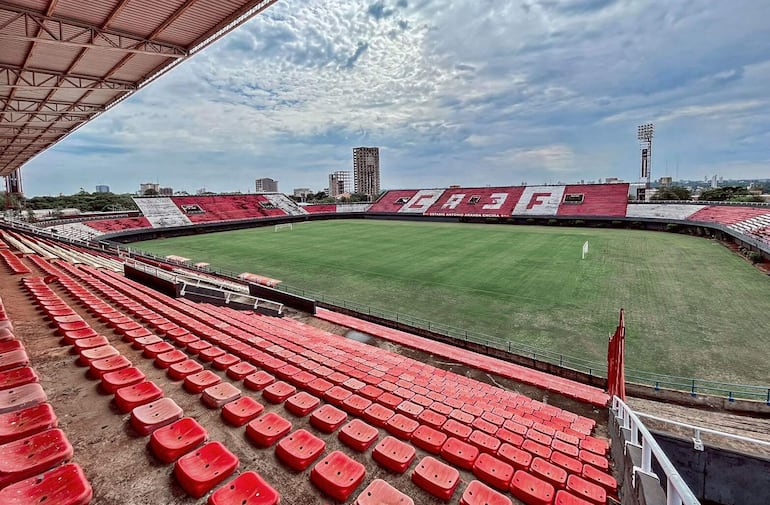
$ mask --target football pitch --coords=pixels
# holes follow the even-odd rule
[[[489,335],[502,342],[512,341],[604,363],[608,336],[615,328],[620,307],[625,308],[627,330],[626,359],[628,368],[672,375],[759,385],[770,383],[768,363],[770,299],[770,279],[716,241],[668,233],[627,230],[365,220],[333,220],[294,224],[293,229],[276,232],[270,227],[139,242],[131,246],[159,255],[176,254],[226,270],[256,273],[282,280],[286,285]],[[589,241],[588,258],[581,260],[582,245]]]

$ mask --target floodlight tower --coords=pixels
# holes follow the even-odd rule
[[[646,187],[648,190],[651,186],[652,145],[652,141],[654,136],[654,123],[648,123],[638,126],[638,139],[640,143],[641,155],[641,177],[646,179]]]

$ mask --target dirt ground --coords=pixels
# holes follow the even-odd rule
[[[119,413],[108,395],[99,391],[97,381],[86,378],[86,369],[77,365],[75,358],[54,334],[44,317],[21,288],[20,278],[0,267],[0,294],[17,337],[24,343],[34,368],[59,419],[59,424],[74,447],[74,460],[83,468],[93,487],[95,504],[204,504],[205,498],[197,500],[188,497],[176,483],[172,475],[172,465],[163,464],[153,457],[147,447],[148,438],[140,436],[129,426],[129,415]],[[222,442],[241,459],[238,471],[256,470],[281,493],[283,504],[321,504],[334,502],[322,495],[310,482],[308,469],[300,475],[277,461],[272,449],[255,448],[245,437],[245,427],[232,428],[221,420],[218,410],[210,409],[200,403],[198,396],[187,393],[179,381],[172,381],[148,359],[122,341],[112,330],[90,315],[55,283],[50,286],[97,331],[109,339],[111,344],[134,363],[190,416],[195,418],[208,430],[210,439]],[[290,314],[334,333],[367,340],[369,344],[427,362],[439,367],[502,387],[597,420],[597,436],[606,437],[607,412],[546,392],[454,363],[438,360],[429,355],[360,334],[351,336],[347,329],[306,316]],[[402,475],[391,474],[372,461],[370,448],[365,454],[356,454],[337,440],[336,433],[326,436],[310,426],[308,417],[296,417],[279,405],[270,404],[258,393],[241,388],[244,395],[252,396],[265,406],[265,412],[273,411],[292,421],[294,429],[305,428],[328,443],[325,454],[338,449],[352,456],[366,466],[366,479],[351,496],[350,503],[374,478],[382,478],[415,499],[415,503],[431,505],[443,502],[432,498],[412,483],[409,471]],[[770,427],[767,423],[725,414],[705,412],[631,399],[633,408],[665,417],[685,420],[770,440]],[[475,476],[462,470],[460,483],[450,503],[457,504],[463,489]],[[42,275],[30,261],[25,261],[35,275]],[[417,448],[417,460],[429,454]],[[388,433],[380,429],[379,441]],[[225,372],[216,372],[226,380]]]

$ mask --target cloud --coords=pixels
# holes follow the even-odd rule
[[[354,145],[379,145],[382,149],[382,177],[385,187],[434,187],[449,184],[497,185],[608,177],[637,178],[636,125],[649,121],[658,124],[653,175],[664,175],[666,165],[679,167],[678,176],[701,179],[704,172],[737,177],[766,165],[770,110],[765,88],[770,80],[770,38],[766,37],[766,8],[754,1],[712,2],[695,8],[688,2],[585,0],[492,0],[481,2],[466,0],[281,0],[225,38],[31,161],[25,169],[25,187],[31,194],[67,192],[104,182],[121,191],[135,190],[147,178],[190,191],[204,186],[213,191],[250,190],[256,177],[278,178],[282,191],[298,187],[324,188],[330,171],[350,169]]]

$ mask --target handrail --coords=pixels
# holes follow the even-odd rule
[[[705,433],[729,439],[770,448],[770,441],[761,440],[712,429],[697,426],[637,411],[636,415],[641,418],[649,419],[679,427],[684,428],[693,432],[693,439],[696,449],[702,450],[703,446],[701,439],[701,434]]]
[[[630,444],[641,445],[642,451],[641,467],[634,467],[634,474],[640,470],[645,473],[652,474],[652,467],[653,457],[660,467],[666,478],[665,492],[667,505],[700,505],[700,502],[673,465],[655,439],[636,414],[619,397],[613,396],[611,410],[622,427],[630,430],[631,436]]]

